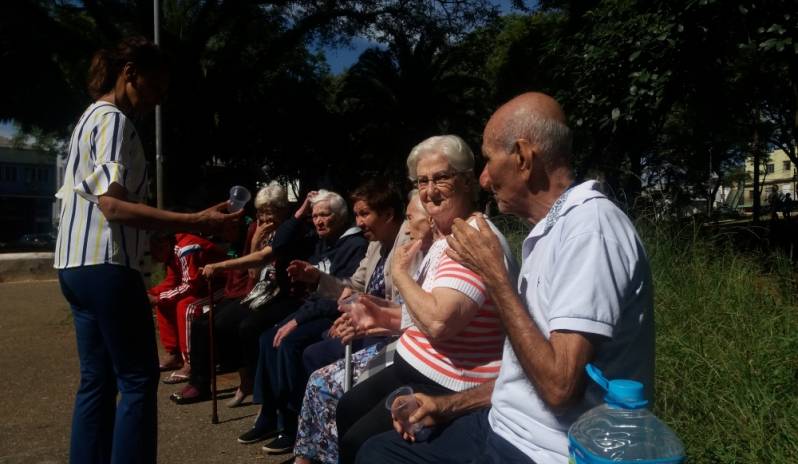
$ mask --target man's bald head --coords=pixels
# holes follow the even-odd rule
[[[525,139],[536,146],[546,165],[553,166],[570,165],[572,142],[571,132],[566,123],[565,114],[558,102],[546,94],[534,92],[529,92],[518,96],[501,106],[493,115],[486,126],[484,134],[484,142],[494,144],[507,153],[512,152],[518,139]]]

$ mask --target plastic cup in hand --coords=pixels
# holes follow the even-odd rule
[[[363,304],[359,302],[360,293],[354,293],[342,301],[340,305],[342,310],[350,315],[352,322],[355,327],[358,327],[360,322],[362,321],[365,315],[365,309]]]
[[[401,423],[403,430],[413,435],[416,441],[424,441],[429,437],[430,429],[419,423],[411,424],[409,421],[410,416],[420,407],[413,393],[413,389],[409,386],[403,386],[393,391],[387,398],[385,404],[386,408],[391,412],[393,418]]]
[[[251,198],[251,194],[248,189],[239,185],[235,185],[230,190],[230,194],[228,202],[229,206],[228,211],[232,213],[236,212],[243,208],[246,204]]]

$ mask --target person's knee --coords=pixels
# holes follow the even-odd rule
[[[358,451],[355,460],[355,464],[361,464],[382,463],[386,462],[386,456],[384,452],[386,445],[384,435],[380,434],[371,438],[364,443],[363,444]]]

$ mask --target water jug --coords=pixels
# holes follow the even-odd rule
[[[685,456],[683,444],[672,430],[646,408],[648,402],[645,398],[642,383],[630,380],[606,380],[599,369],[589,363],[586,367],[588,375],[607,392],[604,399],[605,403],[595,407],[578,418],[570,427],[568,435],[569,442],[570,464],[601,464],[618,462],[622,463],[653,464],[675,464],[684,462]]]

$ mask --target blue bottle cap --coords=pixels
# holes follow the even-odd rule
[[[589,376],[600,386],[607,392],[604,401],[611,407],[630,409],[639,409],[644,407],[649,403],[645,398],[643,384],[633,380],[620,379],[614,380],[607,380],[603,375],[601,371],[592,364],[586,364],[586,370]]]

